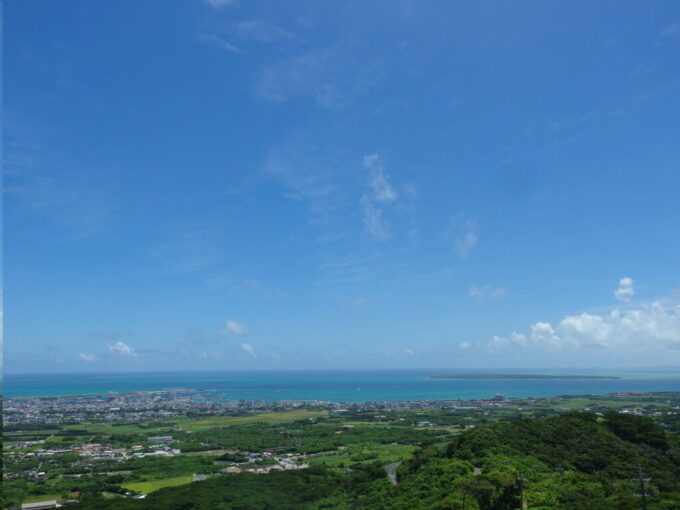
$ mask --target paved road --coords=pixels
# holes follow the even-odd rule
[[[388,479],[391,484],[396,486],[398,484],[397,475],[396,476],[397,470],[401,463],[401,461],[391,463],[384,467],[387,474]]]

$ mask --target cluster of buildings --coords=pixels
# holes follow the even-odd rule
[[[266,474],[273,470],[279,470],[277,471],[304,469],[310,466],[302,461],[306,457],[299,455],[290,453],[282,454],[276,454],[266,450],[260,453],[253,453],[247,454],[245,463],[232,465],[219,471],[223,473],[235,473],[248,472],[260,474]]]
[[[328,408],[337,405],[324,401],[275,401],[251,400],[224,400],[207,391],[189,390],[173,390],[173,391],[139,392],[123,394],[73,397],[13,398],[4,401],[3,416],[4,427],[16,425],[51,425],[74,424],[90,421],[112,422],[117,421],[135,422],[169,418],[187,414],[218,415],[228,414],[233,415],[263,412],[293,410],[311,406]]]
[[[75,444],[65,448],[34,448],[30,450],[25,449],[40,444],[44,444],[44,441],[26,441],[5,445],[5,459],[8,463],[28,461],[35,459],[39,461],[39,466],[46,466],[52,464],[58,459],[67,455],[76,455],[80,460],[73,460],[72,467],[81,467],[89,469],[94,461],[111,461],[122,462],[129,459],[151,457],[164,457],[180,455],[182,450],[171,447],[172,439],[170,436],[169,441],[150,441],[152,439],[166,439],[164,438],[149,438],[150,446],[137,445],[127,448],[116,448],[111,445],[93,443]],[[46,474],[37,467],[19,472],[5,471],[4,476],[10,478],[23,478],[29,481],[43,481]],[[93,473],[91,471],[84,474],[64,475],[68,478],[79,478],[91,476],[106,476],[112,473]]]
[[[378,410],[393,411],[405,411],[429,408],[450,409],[469,409],[483,407],[498,407],[512,402],[500,394],[487,400],[435,400],[347,403],[316,400],[293,401],[237,400],[227,400],[211,391],[187,390],[169,390],[163,391],[68,397],[20,398],[7,399],[4,403],[3,422],[5,427],[20,425],[36,425],[55,426],[88,422],[111,422],[120,421],[135,422],[165,419],[190,414],[213,415],[233,415],[292,410],[311,407],[328,410],[337,415]]]

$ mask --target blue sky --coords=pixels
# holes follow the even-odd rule
[[[680,364],[680,5],[676,2],[419,2],[97,1],[40,2],[27,0],[4,3],[4,249],[5,367],[6,372],[304,368],[649,366]]]

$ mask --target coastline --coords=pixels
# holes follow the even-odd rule
[[[633,391],[646,392],[667,392],[680,391],[680,375],[676,372],[646,372],[629,373],[610,371],[601,374],[571,372],[542,374],[501,372],[495,374],[474,372],[448,374],[445,370],[418,370],[248,372],[131,374],[127,377],[109,374],[66,374],[12,375],[4,378],[4,399],[27,398],[109,398],[126,394],[163,393],[192,393],[208,400],[314,401],[349,402],[373,402],[475,399],[488,398],[496,394],[512,395],[517,398],[540,397],[553,397],[561,395],[601,395]]]
[[[441,379],[448,379],[452,380],[459,379],[463,380],[468,379],[501,380],[511,380],[515,379],[532,380],[566,380],[577,379],[590,380],[613,379],[622,379],[622,377],[616,376],[581,375],[557,375],[535,374],[501,374],[497,375],[491,374],[465,374],[461,375],[433,375],[428,378],[436,380]]]

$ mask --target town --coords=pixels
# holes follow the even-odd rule
[[[322,401],[285,401],[227,400],[208,391],[178,390],[90,396],[9,399],[4,402],[3,475],[7,508],[50,508],[76,502],[89,490],[106,497],[141,498],[161,488],[190,483],[221,475],[247,472],[261,474],[323,466],[357,469],[375,461],[386,465],[403,461],[424,442],[443,443],[465,430],[493,421],[531,417],[541,417],[579,411],[601,414],[613,409],[622,414],[650,417],[670,432],[680,432],[680,393],[625,393],[612,395],[517,399],[498,394],[485,399],[347,403]]]

